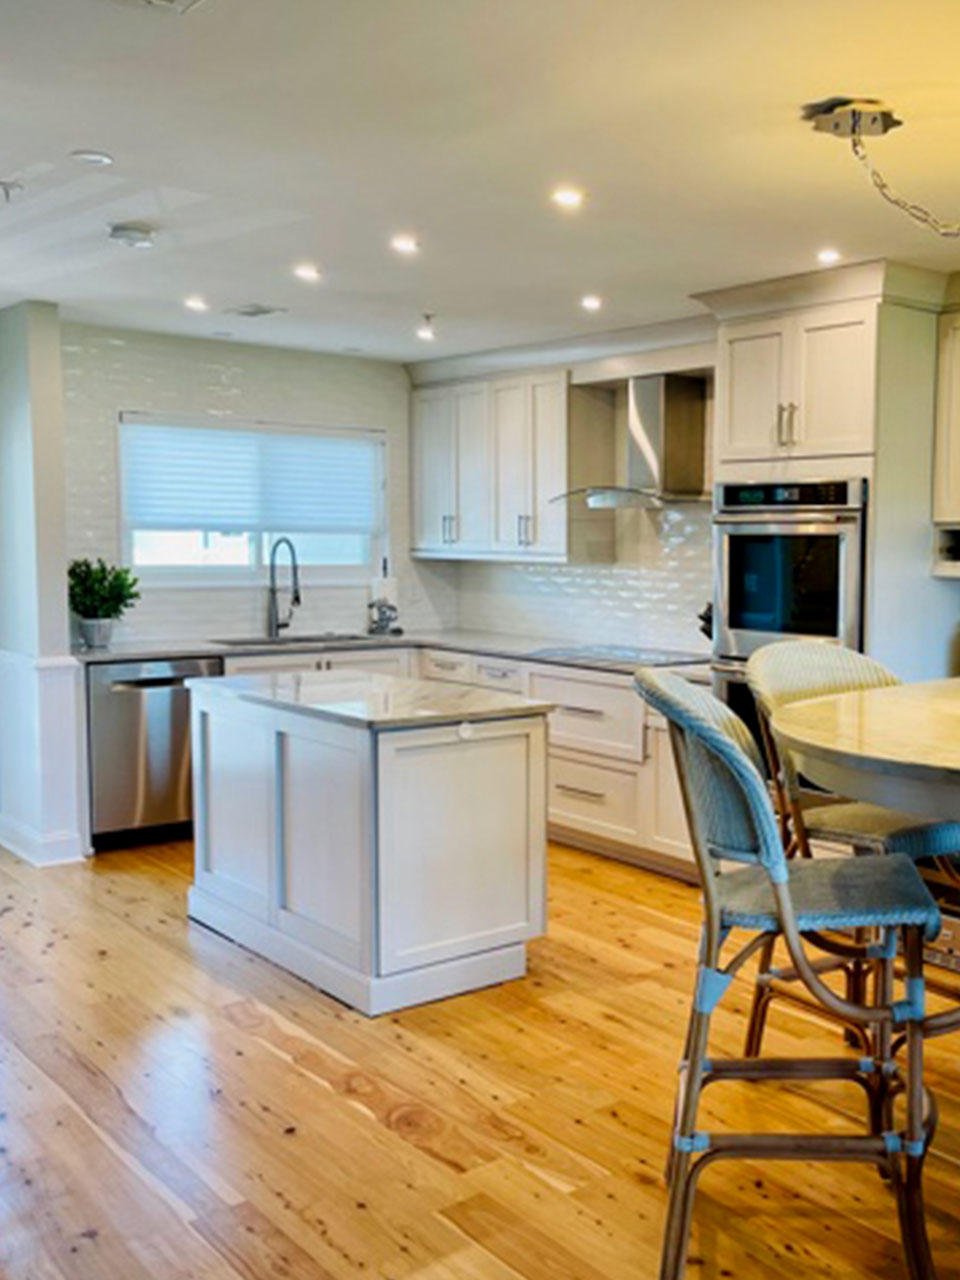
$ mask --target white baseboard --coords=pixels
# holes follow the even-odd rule
[[[39,867],[82,862],[90,851],[84,849],[82,837],[75,832],[40,833],[0,813],[0,845],[7,850],[31,865]]]

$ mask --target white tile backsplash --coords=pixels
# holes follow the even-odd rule
[[[710,511],[708,504],[689,504],[656,511],[630,511],[619,535],[621,559],[631,561],[613,566],[573,566],[473,564],[462,566],[460,582],[460,624],[462,628],[567,638],[586,643],[649,645],[707,653],[710,645],[700,633],[696,616],[712,595]]]
[[[130,331],[110,330],[68,323],[62,329],[66,448],[68,555],[119,559],[117,423],[120,412],[134,410],[177,418],[215,417],[385,429],[388,441],[392,571],[398,580],[402,621],[408,628],[432,629],[457,623],[457,570],[452,565],[418,565],[409,559],[408,407],[410,386],[404,367],[393,363]],[[259,633],[265,626],[266,590],[143,588],[143,598],[117,629],[118,638],[205,638]],[[305,587],[296,630],[364,629],[366,622],[367,587]]]

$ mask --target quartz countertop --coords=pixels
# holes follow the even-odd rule
[[[211,640],[190,640],[120,641],[102,650],[75,649],[74,656],[84,664],[111,662],[164,660],[193,657],[233,657],[388,647],[428,648],[475,653],[487,656],[631,674],[639,664],[688,667],[691,679],[708,679],[709,654],[637,645],[634,653],[633,646],[594,644],[572,639],[456,629],[436,631],[415,631],[398,636],[386,635],[336,639],[297,638],[295,632],[280,645],[268,641],[232,644]]]
[[[189,680],[188,687],[198,691],[377,731],[543,715],[553,709],[550,703],[478,687],[395,677],[377,673],[311,672],[303,673],[282,673]]]

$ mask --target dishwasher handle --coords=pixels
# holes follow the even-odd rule
[[[155,677],[142,677],[115,681],[110,684],[110,692],[120,692],[184,687],[186,676],[157,676]]]

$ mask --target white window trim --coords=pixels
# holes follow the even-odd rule
[[[205,428],[243,429],[368,438],[382,446],[381,494],[383,525],[380,536],[373,538],[370,566],[330,566],[302,565],[298,568],[302,586],[354,588],[368,585],[372,577],[379,577],[382,565],[390,556],[389,488],[388,484],[390,440],[386,431],[378,428],[359,428],[204,415],[158,414],[126,410],[118,413],[114,438],[114,461],[117,480],[117,540],[123,564],[131,567],[141,585],[150,589],[235,589],[263,588],[269,585],[269,568],[267,564],[256,566],[138,566],[133,564],[132,533],[125,520],[122,462],[121,430],[124,423]],[[281,583],[286,584],[288,571],[286,559],[280,566]]]

